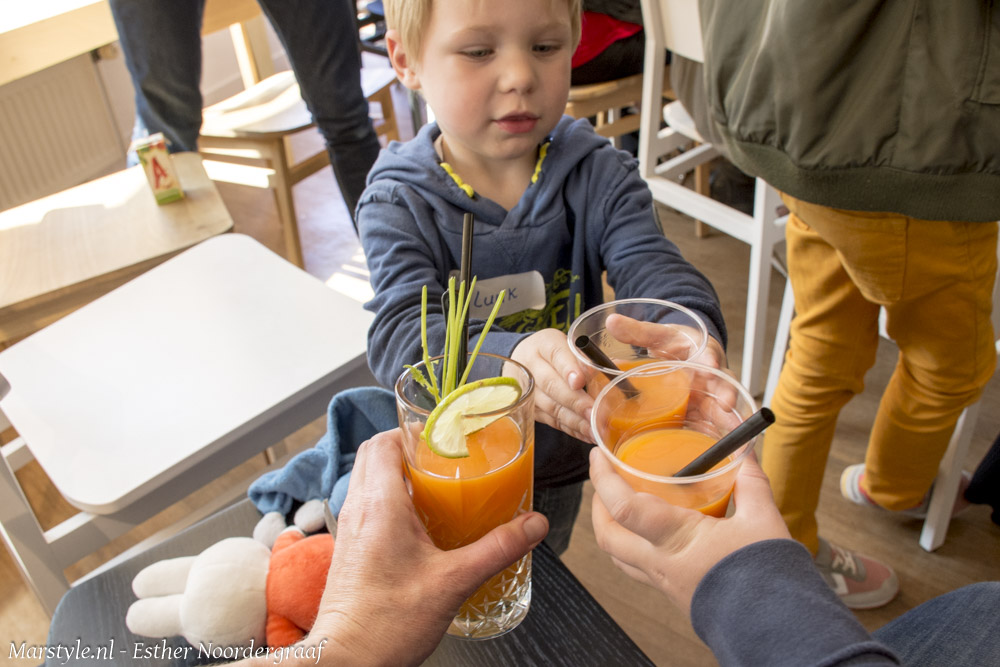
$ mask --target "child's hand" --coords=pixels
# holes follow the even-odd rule
[[[589,444],[594,442],[590,426],[590,414],[594,401],[584,390],[586,379],[584,372],[569,348],[566,335],[552,328],[539,331],[522,340],[513,350],[511,357],[529,369],[535,379],[535,414],[536,420],[566,433]]]
[[[691,360],[714,368],[727,369],[726,355],[720,342],[710,336],[703,351],[695,357],[691,356],[692,349],[701,339],[701,332],[691,327],[678,324],[663,324],[652,322],[644,322],[619,314],[609,315],[606,324],[608,333],[619,341],[648,349],[651,356],[672,359]]]
[[[722,370],[728,370],[728,363],[725,351],[720,342],[710,335],[708,339],[705,349],[697,356],[691,359],[691,361],[701,363],[708,366]]]

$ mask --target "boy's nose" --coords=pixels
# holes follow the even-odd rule
[[[533,90],[537,79],[531,58],[525,56],[521,54],[513,54],[502,60],[501,67],[500,86],[501,92],[511,92],[526,93]]]

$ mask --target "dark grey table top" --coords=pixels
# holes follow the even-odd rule
[[[220,660],[198,655],[196,650],[176,651],[189,645],[180,637],[157,640],[133,635],[123,623],[128,606],[135,600],[130,585],[136,573],[150,563],[167,558],[197,554],[210,545],[229,536],[249,536],[260,515],[250,501],[242,501],[141,554],[73,587],[60,602],[49,630],[48,647],[66,647],[74,652],[73,665],[131,665],[150,666],[214,664]],[[533,554],[533,584],[531,608],[522,624],[506,635],[487,641],[468,641],[447,636],[425,665],[434,666],[515,665],[624,666],[653,664],[579,582],[551,550],[542,545]],[[144,651],[156,648],[158,657],[136,656],[137,647]],[[162,658],[164,654],[177,652],[181,657]],[[84,649],[89,647],[90,657],[83,657]]]

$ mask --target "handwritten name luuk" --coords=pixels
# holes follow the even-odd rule
[[[316,646],[295,645],[278,648],[256,645],[253,641],[247,646],[221,646],[211,643],[194,645],[174,646],[164,639],[153,642],[138,642],[128,647],[117,646],[113,638],[105,644],[86,644],[80,639],[70,644],[44,645],[30,645],[25,642],[10,642],[8,659],[44,661],[48,664],[66,664],[79,660],[103,660],[120,662],[125,659],[184,660],[192,658],[232,661],[252,657],[266,657],[276,664],[280,664],[288,658],[320,660],[327,640],[323,640]]]
[[[491,308],[499,296],[499,291],[484,294],[478,289],[474,291],[472,306],[479,308]],[[508,299],[518,299],[517,288],[510,288],[505,296]]]

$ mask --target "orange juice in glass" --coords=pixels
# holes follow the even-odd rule
[[[667,360],[694,360],[705,350],[709,336],[706,325],[697,314],[680,304],[658,299],[636,298],[611,301],[588,310],[574,320],[567,334],[572,352],[588,372],[586,391],[595,398],[608,383],[623,372],[643,363]],[[577,344],[584,336],[604,360],[598,361]]]
[[[596,399],[591,418],[592,429],[598,446],[633,489],[658,496],[668,502],[720,517],[725,515],[739,467],[756,443],[757,437],[752,439],[704,474],[680,477],[674,475],[728,433],[754,414],[756,407],[752,396],[737,380],[724,371],[692,362],[667,361],[642,364],[620,375],[604,387]],[[687,396],[682,406],[664,406],[655,414],[660,388],[672,376],[674,386],[687,388]],[[629,420],[625,418],[630,412],[644,410],[642,420]],[[631,394],[622,390],[622,385],[631,385]],[[630,408],[629,403],[650,407],[647,413],[645,407]]]
[[[403,434],[405,468],[417,513],[434,543],[442,549],[452,549],[472,543],[496,527],[532,509],[534,445],[533,378],[526,368],[514,361],[480,352],[470,372],[469,382],[502,375],[514,378],[520,388],[520,396],[514,404],[488,413],[465,415],[464,419],[476,420],[474,430],[466,436],[469,457],[448,459],[431,451],[422,435],[435,402],[413,375],[415,370],[427,377],[426,363],[422,362],[404,372],[395,385],[398,415]],[[448,630],[449,634],[472,639],[485,639],[505,633],[517,626],[527,614],[531,595],[531,553],[487,581],[463,605]]]

